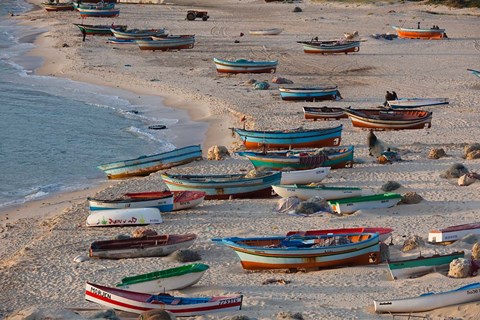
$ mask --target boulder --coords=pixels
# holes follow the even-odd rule
[[[474,244],[472,248],[472,259],[475,260],[480,260],[480,243],[478,242]]]
[[[390,192],[397,189],[401,187],[401,184],[397,183],[399,182],[391,181],[387,181],[386,183],[381,186],[381,189],[386,192]]]
[[[415,236],[408,238],[410,239],[405,240],[404,245],[403,243],[402,250],[403,252],[407,252],[417,248],[425,244],[421,237],[414,235]]]
[[[281,84],[293,84],[293,81],[285,78],[279,77],[275,77],[272,79],[272,83]]]
[[[430,150],[428,156],[429,159],[439,159],[446,156],[446,152],[441,148],[434,148]]]
[[[448,275],[449,277],[458,278],[465,278],[470,276],[471,272],[471,264],[470,260],[462,258],[457,258],[459,259],[455,259],[450,263]]]
[[[468,160],[479,159],[480,157],[480,150],[475,150],[470,152],[465,156],[466,160]]]
[[[424,200],[423,199],[423,198],[415,192],[407,192],[402,196],[401,203],[406,204],[417,204]]]
[[[283,311],[276,315],[276,319],[279,320],[304,320],[304,318],[301,313],[295,313]]]
[[[176,319],[175,315],[170,312],[163,310],[150,310],[144,312],[140,314],[137,320],[174,320]]]
[[[459,163],[452,164],[444,173],[440,174],[441,179],[442,178],[448,179],[457,178],[457,179],[463,175],[468,173],[469,171],[463,164]]]
[[[155,230],[144,227],[140,227],[132,231],[132,237],[135,238],[139,238],[149,236],[155,236],[159,234],[155,231]]]
[[[473,152],[478,151],[480,150],[480,143],[474,143],[465,146],[464,149],[465,158],[466,158],[468,154]]]
[[[478,180],[480,179],[480,175],[473,173],[469,173],[462,175],[458,180],[458,185],[461,186],[467,186],[472,184]]]
[[[254,83],[254,85],[253,86],[255,90],[268,90],[270,87],[269,83],[265,81],[261,81]]]
[[[215,146],[210,147],[208,151],[207,158],[209,160],[224,160],[225,158],[230,156],[230,154],[228,150],[225,146],[219,146],[215,145]]]

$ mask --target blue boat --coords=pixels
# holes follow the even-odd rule
[[[120,11],[120,10],[114,8],[110,9],[87,9],[77,8],[78,12],[79,12],[81,17],[83,18],[90,17],[115,17],[119,15]]]
[[[282,100],[295,101],[311,101],[332,100],[341,99],[341,96],[337,86],[314,86],[310,87],[280,87],[279,90]]]
[[[281,172],[266,172],[253,177],[249,177],[244,174],[206,175],[192,175],[170,174],[166,173],[161,175],[163,180],[171,191],[202,191],[206,193],[205,200],[239,198],[267,198],[273,196],[271,185],[280,183],[281,177]]]
[[[233,60],[225,60],[214,58],[213,60],[215,64],[217,72],[222,73],[274,73],[276,70],[278,64],[278,60],[266,61],[259,61],[243,59]]]
[[[150,155],[146,155],[133,159],[108,163],[97,166],[100,169],[104,171],[109,179],[116,179],[134,176],[145,176],[157,171],[188,163],[193,161],[202,159],[202,152],[200,144],[185,147],[162,153]]]
[[[136,43],[134,39],[124,39],[112,38],[108,38],[107,41],[107,43],[117,44],[126,45],[136,45]]]
[[[341,125],[330,128],[315,129],[305,130],[301,129],[285,130],[267,131],[249,130],[237,128],[232,129],[240,137],[247,149],[257,149],[261,148],[278,149],[309,148],[332,147],[340,145],[341,139],[341,135],[343,126]]]

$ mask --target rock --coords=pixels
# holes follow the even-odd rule
[[[230,156],[230,154],[228,150],[225,146],[219,146],[215,145],[215,146],[210,147],[207,154],[207,159],[210,160],[224,160],[225,158]]]
[[[472,184],[480,179],[480,175],[479,175],[475,173],[469,173],[462,175],[458,180],[458,185],[461,186],[467,186]]]
[[[258,82],[256,82],[253,86],[255,90],[268,90],[270,86],[268,82],[262,81]]]
[[[386,183],[381,186],[381,189],[386,192],[389,192],[397,189],[401,187],[401,184],[397,183],[399,182],[391,181],[387,181]]]
[[[471,272],[471,261],[463,258],[457,258],[459,259],[455,259],[450,263],[448,275],[449,277],[458,278],[465,278],[470,276]]]
[[[469,171],[463,164],[459,163],[454,163],[456,164],[451,165],[449,169],[440,175],[441,178],[449,179],[454,178],[458,178],[463,175],[468,173]]]
[[[293,11],[294,12],[303,12],[303,11],[300,7],[296,6]]]
[[[72,260],[77,263],[83,262],[89,260],[89,257],[84,255],[78,255]]]
[[[408,238],[410,239],[405,240],[404,245],[403,243],[402,250],[403,252],[407,252],[417,248],[425,244],[421,237],[414,235],[415,236]]]
[[[475,150],[470,152],[465,156],[466,160],[468,160],[479,159],[480,157],[480,150]]]
[[[401,203],[406,204],[416,204],[421,202],[422,200],[423,202],[423,198],[415,192],[406,192],[402,197]]]
[[[71,47],[66,43],[65,43],[61,46],[65,48]]]
[[[280,77],[275,77],[272,79],[272,83],[281,84],[293,84],[294,82],[288,79]]]
[[[472,248],[472,259],[475,260],[480,260],[480,243],[478,242],[474,244]]]
[[[276,315],[276,319],[279,320],[304,320],[304,319],[301,313],[295,313],[283,311]]]
[[[151,310],[141,313],[140,316],[136,319],[139,320],[175,320],[176,316],[172,313],[164,310]]]
[[[155,230],[143,227],[142,227],[135,229],[132,233],[132,237],[135,238],[139,238],[149,236],[155,236],[159,234],[155,231]]]
[[[190,250],[186,249],[188,250],[178,250],[173,253],[172,256],[174,259],[180,262],[192,262],[201,260],[201,256],[197,252]]]
[[[464,149],[465,158],[466,158],[468,154],[475,151],[479,151],[480,149],[480,143],[474,143],[465,146]]]
[[[446,156],[444,149],[440,148],[434,148],[430,150],[428,156],[429,159],[439,159]]]
[[[252,85],[256,83],[257,81],[258,80],[252,78],[246,81],[245,82],[246,85]]]

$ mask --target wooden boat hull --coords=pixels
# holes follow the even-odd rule
[[[309,199],[313,197],[318,197],[322,198],[326,200],[331,200],[347,198],[361,196],[366,191],[360,188],[350,187],[327,187],[319,186],[297,185],[273,185],[272,187],[276,194],[284,198],[296,197],[304,201]]]
[[[147,156],[142,156],[138,158],[99,165],[98,168],[104,171],[109,179],[114,179],[127,178],[133,176],[145,176],[157,171],[188,163],[196,160],[202,159],[202,153],[200,145],[195,145],[182,148],[175,149],[171,151],[161,153]]]
[[[232,248],[240,259],[243,268],[249,270],[276,269],[315,269],[346,265],[357,265],[378,264],[379,241],[378,234],[360,233],[362,234],[328,235],[301,237],[297,236],[287,237],[233,238],[211,239]],[[330,241],[334,241],[341,242],[340,238],[349,239],[350,243],[341,245],[322,245]],[[285,240],[288,244],[291,241],[307,246],[285,245]],[[312,246],[305,243],[314,243]]]
[[[238,155],[243,156],[249,159],[254,167],[258,170],[271,170],[276,171],[288,169],[291,170],[301,170],[318,169],[321,167],[330,167],[331,169],[348,168],[353,167],[354,159],[354,146],[348,146],[346,147],[337,147],[329,149],[324,148],[326,154],[318,153],[318,150],[312,149],[308,150],[284,151],[261,153],[263,152],[237,152]]]
[[[443,269],[448,269],[451,262],[456,259],[460,258],[464,258],[464,251],[460,252],[455,252],[450,254],[444,255],[437,254],[429,257],[420,256],[413,259],[395,260],[388,260],[387,263],[390,274],[393,280],[411,278],[442,270]]]
[[[165,235],[149,236],[138,238],[133,238],[95,241],[90,245],[89,254],[91,258],[114,259],[134,258],[155,257],[167,256],[177,250],[189,248],[194,242],[197,237],[195,234],[190,233],[186,234],[173,234]]]
[[[279,89],[280,95],[282,100],[291,101],[312,101],[335,100],[340,94],[338,89],[335,85],[335,87],[318,88],[314,87],[298,88],[288,88],[280,87]]]
[[[261,29],[251,30],[250,29],[249,34],[254,35],[276,35],[280,34],[283,30],[284,29],[276,28],[272,28],[270,29]]]
[[[202,277],[209,268],[209,266],[204,264],[197,263],[159,271],[123,278],[121,282],[115,286],[123,290],[154,294],[156,293],[182,289],[196,284]]]
[[[150,192],[130,193],[126,193],[125,196],[134,199],[149,199],[159,197],[166,194],[173,193],[173,211],[183,210],[191,208],[196,206],[200,204],[204,201],[206,194],[205,192],[191,191],[160,191],[156,192]]]
[[[79,31],[84,32],[88,35],[110,35],[114,34],[111,31],[112,25],[89,25],[73,23],[81,30]],[[115,25],[117,26],[113,26],[113,28],[121,30],[126,30],[127,26],[125,25]]]
[[[401,98],[396,100],[388,100],[387,103],[390,108],[395,109],[410,109],[415,108],[449,104],[449,98]]]
[[[214,58],[213,60],[215,64],[217,72],[222,73],[274,73],[276,70],[278,64],[278,60],[270,61],[256,61],[241,59],[233,61],[225,60]]]
[[[85,9],[79,8],[77,9],[82,18],[91,17],[115,17],[119,16],[120,10],[116,9],[99,9],[101,10],[95,9]]]
[[[329,200],[328,202],[331,208],[335,213],[342,214],[350,214],[358,210],[387,208],[392,207],[396,205],[401,201],[402,197],[400,194],[392,193],[384,193],[382,194],[377,194],[373,195],[361,196],[350,198],[346,198],[335,200]]]
[[[379,236],[379,242],[385,242],[391,235],[394,230],[390,228],[376,227],[360,227],[356,228],[347,228],[329,229],[311,230],[303,231],[299,230],[295,231],[290,231],[285,235],[289,236],[296,235],[307,236],[312,235],[310,236],[315,236],[333,234],[340,234],[363,233],[377,233]]]
[[[349,117],[345,113],[343,108],[327,107],[303,107],[304,117],[306,119],[310,119],[315,121],[318,120],[337,120]]]
[[[247,149],[259,149],[263,148],[272,149],[283,149],[306,148],[332,147],[340,145],[343,126],[341,125],[333,128],[293,131],[258,131],[235,128],[234,131],[241,139],[244,145]]]
[[[421,29],[405,28],[401,28],[396,26],[392,26],[392,28],[396,30],[399,38],[417,39],[434,40],[444,39],[445,37],[445,29]]]
[[[173,211],[174,207],[174,195],[171,193],[156,198],[144,199],[125,199],[121,198],[112,200],[91,198],[88,199],[89,204],[89,208],[91,211],[102,210],[120,209],[135,208],[157,208],[162,212],[166,212]]]
[[[430,128],[432,119],[432,113],[427,111],[415,110],[385,110],[363,109],[346,109],[345,112],[349,117],[354,127],[379,131],[380,130],[406,130]]]
[[[127,30],[119,30],[111,29],[111,31],[113,35],[116,39],[120,39],[131,40],[149,39],[153,36],[161,36],[165,34],[166,30],[162,28],[160,29],[138,30],[139,29]]]
[[[194,47],[195,41],[195,37],[181,38],[177,38],[158,40],[137,40],[135,41],[138,46],[140,50],[163,51],[173,50],[190,49]]]
[[[432,243],[436,243],[453,242],[458,240],[470,234],[480,234],[480,222],[475,223],[465,224],[453,226],[446,228],[437,230],[433,230],[429,232],[428,238],[428,242]]]
[[[170,312],[177,317],[189,317],[209,314],[215,312],[233,312],[241,309],[243,297],[242,295],[219,297],[196,298],[176,297],[168,295],[153,295],[123,290],[115,288],[111,288],[87,282],[85,289],[85,299],[107,307],[132,313],[139,314],[149,310],[165,310]]]
[[[245,198],[268,198],[273,196],[271,185],[279,183],[281,178],[281,172],[271,172],[262,176],[250,178],[245,178],[243,174],[227,175],[171,175],[166,173],[161,176],[163,180],[171,191],[200,191],[205,192],[205,200],[220,199]]]
[[[74,9],[74,7],[72,3],[42,3],[43,6],[45,10],[49,12],[64,11],[73,11]]]
[[[100,227],[123,226],[132,226],[154,224],[158,224],[163,222],[160,211],[156,208],[134,208],[130,209],[117,209],[93,211],[88,215],[86,222],[86,227]]]
[[[305,53],[324,54],[340,54],[342,53],[347,54],[353,52],[358,52],[360,49],[360,41],[349,41],[345,43],[340,43],[336,41],[330,41],[326,42],[325,41],[317,43],[313,42],[308,43],[303,41],[303,48]]]
[[[281,171],[281,176],[280,185],[298,184],[303,184],[316,183],[322,181],[326,177],[327,177],[330,172],[331,167],[321,167],[307,170]]]
[[[480,283],[473,283],[466,286],[461,287],[455,290],[435,293],[428,293],[415,297],[408,298],[387,300],[379,301],[375,300],[374,303],[375,312],[380,313],[399,313],[422,312],[444,307],[456,305],[480,300]]]

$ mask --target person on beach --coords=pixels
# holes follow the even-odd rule
[[[87,34],[85,29],[83,27],[81,30],[83,36],[83,40],[81,41],[85,42],[86,36]]]
[[[386,91],[385,100],[383,104],[383,106],[387,107],[386,106],[388,105],[388,101],[395,100],[396,98],[396,92],[395,94],[391,93],[388,91]]]

